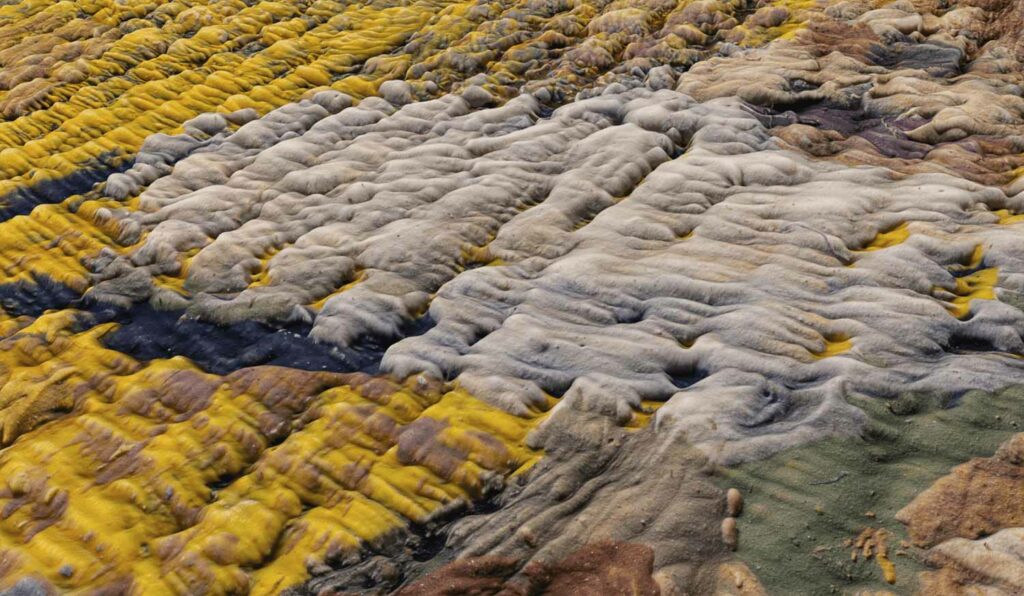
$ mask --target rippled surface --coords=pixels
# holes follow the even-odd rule
[[[0,589],[137,593],[497,593],[676,594],[1017,592],[1024,587],[1020,554],[1020,388],[1024,383],[1024,114],[1020,7],[1014,3],[646,1],[382,2],[19,2],[0,6]]]

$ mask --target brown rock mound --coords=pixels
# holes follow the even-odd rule
[[[399,591],[400,596],[483,594],[521,595],[534,594],[571,594],[575,596],[612,596],[617,595],[656,596],[662,593],[652,577],[654,562],[654,552],[650,547],[640,544],[622,542],[602,541],[586,545],[563,559],[550,564],[538,562],[529,563],[524,570],[525,579],[509,581],[517,569],[515,561],[498,557],[476,557],[453,562]]]
[[[922,493],[897,514],[897,519],[908,526],[910,537],[917,546],[929,547],[955,537],[974,539],[991,534],[1003,528],[1024,526],[1024,432],[1003,444],[993,457],[974,459],[953,469],[951,473]]]

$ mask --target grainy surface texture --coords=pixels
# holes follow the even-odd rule
[[[1024,4],[1010,0],[418,0],[332,1],[9,0],[0,2],[0,594],[527,594],[622,595],[904,594],[1009,596],[1024,593],[1024,88]]]

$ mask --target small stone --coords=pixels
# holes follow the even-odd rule
[[[726,495],[727,507],[727,513],[729,517],[737,517],[742,513],[743,505],[743,497],[739,490],[735,488],[729,488]]]
[[[392,562],[385,560],[381,560],[377,562],[372,577],[378,584],[383,583],[393,583],[399,581],[401,577],[401,572],[397,565]]]
[[[737,522],[734,517],[728,517],[723,520],[721,526],[722,539],[725,544],[730,550],[735,551],[738,546],[738,533]]]
[[[529,546],[533,547],[537,545],[539,541],[537,536],[529,526],[522,526],[515,534]]]

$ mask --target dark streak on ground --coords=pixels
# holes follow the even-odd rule
[[[77,292],[45,276],[37,276],[32,282],[24,281],[0,285],[0,305],[9,316],[40,316],[46,311],[73,308],[82,311],[74,331],[82,331],[99,324],[114,322],[120,327],[101,338],[105,347],[125,353],[140,361],[185,356],[207,372],[224,375],[249,366],[272,365],[317,371],[378,373],[382,356],[390,345],[402,338],[423,334],[434,326],[434,322],[427,314],[405,327],[399,337],[385,339],[367,336],[350,348],[343,349],[310,339],[311,324],[274,326],[252,320],[231,325],[220,325],[184,316],[184,311],[160,311],[145,303],[137,303],[126,309],[81,298]]]
[[[62,178],[43,181],[20,187],[9,193],[0,197],[0,223],[20,215],[28,215],[37,205],[60,203],[72,196],[90,191],[95,184],[105,181],[112,174],[126,171],[135,161],[117,153],[110,153],[99,156],[93,163],[84,165],[73,173]]]
[[[0,284],[0,306],[7,315],[14,317],[24,316],[37,317],[48,310],[66,308],[80,298],[78,293],[66,286],[53,280],[47,276],[33,276],[32,281],[21,280],[13,283]]]

